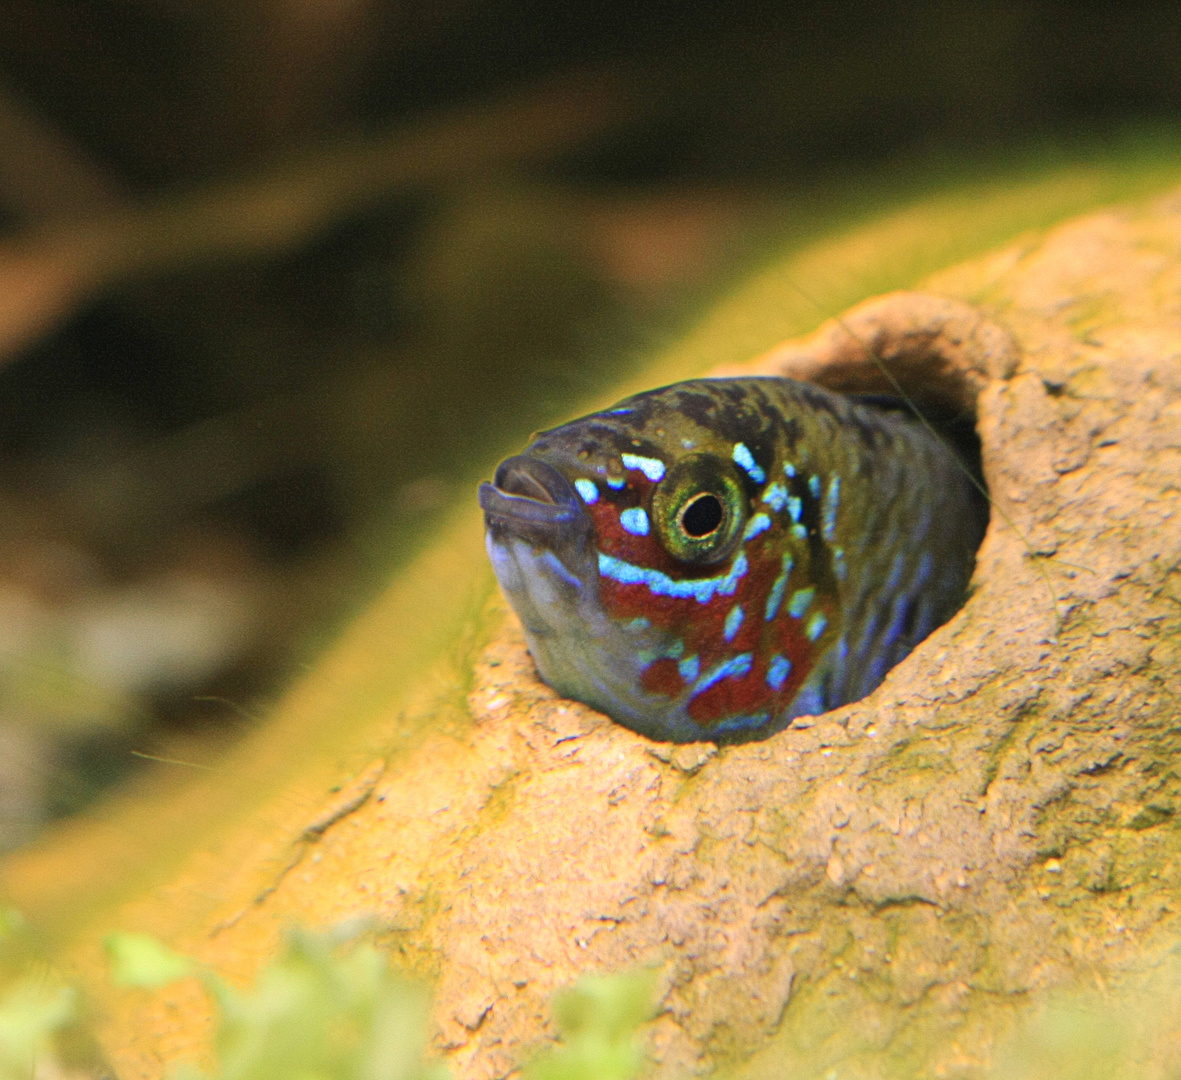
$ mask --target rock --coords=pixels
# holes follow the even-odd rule
[[[771,352],[748,371],[805,375],[840,390],[889,391],[867,347],[914,393],[977,413],[987,480],[996,505],[969,603],[862,702],[801,724],[763,743],[733,748],[655,746],[538,684],[514,618],[494,601],[502,626],[478,663],[469,705],[476,724],[464,753],[467,802],[432,867],[440,905],[426,932],[440,963],[439,1015],[476,995],[483,1011],[447,1044],[459,1076],[494,1077],[537,1034],[548,994],[583,971],[658,965],[664,994],[649,1038],[662,1075],[681,1076],[748,1056],[777,1035],[780,1066],[802,1055],[846,1062],[899,1053],[917,1073],[948,1071],[969,1048],[982,1061],[1024,995],[1098,971],[1112,979],[1178,932],[1172,901],[1177,845],[1178,658],[1181,454],[1181,203],[1172,199],[1146,214],[1108,212],[1061,228],[989,286],[979,310],[937,295],[897,294],[863,305],[802,343]],[[947,278],[972,283],[970,269]]]
[[[936,1071],[961,1053],[950,1037],[966,1028],[983,1054],[1022,995],[1100,969],[1110,977],[1179,929],[1170,908],[1176,850],[1178,671],[1181,534],[1177,497],[1181,482],[1181,205],[1174,199],[1148,214],[1107,213],[1061,228],[990,286],[981,310],[931,295],[897,294],[866,304],[799,345],[768,354],[748,371],[805,375],[840,390],[890,391],[865,349],[869,345],[911,392],[977,412],[987,480],[997,505],[968,605],[866,699],[754,746],[659,748],[539,685],[511,615],[476,667],[469,769],[484,779],[483,812],[442,856],[456,884],[430,929],[440,960],[439,1009],[480,987],[493,1003],[452,1053],[460,1076],[494,1077],[504,1049],[535,1039],[548,994],[583,971],[658,964],[664,977],[661,1013],[650,1034],[665,1076],[681,1075],[752,1053],[782,1028],[808,1045],[829,1025],[845,1056],[889,1049],[931,1031],[912,1052],[917,1071]]]
[[[587,970],[659,969],[660,1008],[646,1035],[659,1078],[726,1068],[750,1075],[981,1075],[1026,1000],[1051,987],[1083,982],[1117,986],[1176,939],[1181,678],[1181,197],[1146,208],[1101,212],[929,281],[924,294],[890,294],[757,361],[748,371],[801,373],[840,389],[883,389],[868,343],[915,394],[976,412],[994,510],[968,603],[862,702],[803,722],[762,743],[733,747],[655,745],[539,683],[515,620],[498,596],[487,601],[488,636],[467,683],[436,687],[435,721],[386,764],[373,791],[306,840],[306,825],[328,819],[314,806],[284,834],[299,858],[270,854],[272,880],[245,906],[229,899],[178,946],[215,965],[243,970],[291,919],[324,923],[373,912],[396,963],[436,978],[436,1043],[460,1080],[502,1077],[548,1036],[549,996]],[[203,1025],[181,1037],[177,1017],[198,1008],[195,992],[178,988],[151,1004],[111,1008],[104,1039],[120,1077],[160,1076],[159,1047],[198,1046]],[[200,867],[171,887],[176,896],[201,880]]]

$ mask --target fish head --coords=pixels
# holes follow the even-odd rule
[[[817,563],[803,518],[805,484],[793,513],[768,514],[767,491],[781,511],[786,503],[782,418],[718,398],[718,389],[699,380],[631,397],[616,407],[538,434],[522,454],[501,462],[493,482],[480,486],[488,553],[501,587],[518,614],[540,676],[562,695],[587,703],[643,735],[669,741],[737,741],[766,734],[786,724],[790,705],[831,640],[836,583],[819,592],[808,570]],[[811,622],[781,618],[789,574],[794,595],[807,597]]]

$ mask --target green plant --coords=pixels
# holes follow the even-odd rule
[[[0,994],[0,1080],[29,1080],[38,1062],[57,1055],[57,1037],[79,1018],[78,995],[74,989],[63,982],[33,952],[23,917],[13,909],[0,909],[0,967],[7,979]]]
[[[296,927],[288,933],[285,948],[277,959],[261,971],[251,989],[238,991],[215,974],[144,934],[115,934],[106,939],[112,978],[121,985],[153,989],[190,974],[201,979],[220,1012],[216,1041],[219,1062],[215,1080],[445,1080],[445,1067],[425,1060],[426,996],[419,988],[394,975],[383,955],[370,944],[351,941],[355,927],[320,934]],[[190,1066],[181,1066],[175,1075],[193,1079],[204,1076]]]
[[[156,989],[183,977],[200,978],[220,1012],[216,1040],[219,1062],[214,1078],[182,1065],[175,1075],[186,1080],[447,1080],[447,1068],[424,1057],[428,999],[421,989],[395,975],[380,952],[370,944],[355,942],[355,926],[323,933],[293,928],[279,958],[262,970],[250,990],[236,990],[212,972],[146,934],[112,934],[106,940],[112,980],[122,986]],[[645,1065],[637,1037],[638,1028],[651,1015],[652,979],[649,972],[636,975],[588,976],[554,998],[554,1013],[562,1040],[524,1066],[528,1080],[633,1080]]]
[[[0,1080],[30,1080],[38,1062],[54,1054],[54,1036],[77,1018],[77,996],[73,988],[62,984],[46,973],[29,975],[13,984],[0,1000]]]
[[[640,1025],[652,1016],[653,978],[649,972],[627,975],[585,976],[573,987],[555,995],[553,1007],[555,1020],[561,1034],[560,1044],[536,1056],[525,1068],[527,1080],[631,1080],[641,1072],[645,1061],[637,1036]]]

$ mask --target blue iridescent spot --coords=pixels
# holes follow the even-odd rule
[[[769,486],[763,494],[762,501],[766,503],[776,512],[781,512],[786,507],[788,498],[787,490],[783,484],[777,482]]]
[[[796,538],[802,540],[806,540],[808,535],[807,528],[801,524],[797,524],[792,527],[792,535]]]
[[[819,475],[815,474],[809,478],[809,488],[814,498],[819,498],[821,490],[821,481]]]
[[[711,578],[675,580],[655,569],[635,565],[601,552],[597,555],[600,574],[623,584],[642,584],[654,595],[678,598],[691,598],[702,604],[708,604],[715,595],[733,595],[737,588],[738,582],[748,571],[749,564],[744,552],[740,551],[727,574]]]
[[[776,579],[768,596],[765,618],[768,622],[773,619],[778,612],[783,599],[787,583],[793,564],[791,553],[785,553],[782,558],[782,569],[780,574]]]
[[[793,496],[787,496],[786,503],[792,521],[798,523],[802,513],[802,500]]]
[[[839,581],[843,582],[847,579],[848,568],[845,559],[844,548],[838,547],[833,550],[834,562],[834,572]]]
[[[574,485],[586,505],[592,505],[597,502],[599,495],[597,486],[592,480],[585,478],[579,478],[575,480]]]
[[[614,490],[619,490],[625,487],[626,482],[623,478],[615,477],[607,477],[607,485]]]
[[[792,617],[799,618],[805,614],[815,595],[815,588],[806,588],[793,593],[789,601],[788,610]]]
[[[649,520],[644,508],[634,507],[623,510],[620,514],[620,523],[627,532],[633,535],[646,536],[649,532]]]
[[[789,676],[792,666],[790,660],[778,653],[771,659],[766,678],[767,683],[774,691],[779,691]]]
[[[733,595],[736,590],[738,580],[745,575],[748,569],[748,561],[744,551],[740,551],[727,575],[719,581],[718,592],[722,595]]]
[[[785,463],[783,466],[783,470],[786,476],[793,479],[796,475],[796,470],[794,465],[790,463]]]
[[[827,625],[827,619],[824,614],[817,612],[810,618],[806,627],[806,635],[810,641],[816,641],[823,633]]]
[[[766,478],[765,472],[755,461],[751,452],[745,443],[740,442],[734,445],[732,456],[734,461],[747,472],[751,479],[760,484],[764,482]]]
[[[749,540],[770,528],[771,524],[770,518],[765,513],[758,513],[748,523],[744,532],[744,541]]]
[[[659,482],[665,476],[665,464],[658,459],[628,453],[624,453],[620,457],[625,468],[640,470],[651,482]]]
[[[749,673],[753,660],[753,654],[748,652],[738,655],[718,665],[698,681],[693,688],[694,696],[720,681],[727,678],[740,678]]]
[[[732,641],[737,634],[744,620],[744,613],[741,605],[736,605],[728,612],[724,625],[724,639],[728,642]]]
[[[626,629],[630,631],[637,632],[649,629],[651,625],[650,621],[643,617],[638,617],[633,619],[627,624]]]
[[[700,663],[698,655],[693,655],[680,661],[678,665],[678,670],[682,678],[686,682],[691,682],[697,679],[700,671]]]
[[[823,534],[826,540],[832,540],[835,531],[837,510],[839,505],[840,481],[839,476],[833,476],[830,480],[825,500],[823,519]]]

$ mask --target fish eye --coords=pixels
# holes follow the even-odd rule
[[[724,518],[722,503],[715,494],[704,492],[687,501],[680,515],[680,524],[687,536],[697,539],[704,538],[715,532],[722,523]]]
[[[740,537],[745,515],[745,499],[743,487],[732,462],[712,454],[699,453],[691,455],[672,466],[653,494],[652,515],[657,535],[665,549],[676,559],[694,565],[707,565],[721,561],[731,554]]]

